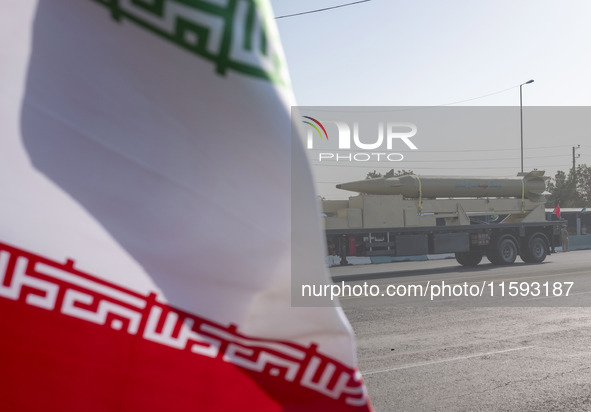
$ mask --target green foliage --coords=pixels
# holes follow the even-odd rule
[[[547,191],[551,193],[547,197],[546,207],[553,208],[559,203],[561,207],[582,207],[587,205],[591,205],[591,168],[582,163],[575,170],[571,170],[568,175],[562,171],[558,171],[553,179],[550,179],[547,184]]]
[[[402,170],[394,171],[394,169],[391,169],[390,171],[383,175],[375,170],[371,172],[368,172],[365,178],[366,179],[370,179],[383,177],[387,178],[400,176],[407,175],[412,175],[414,174],[412,170]]]
[[[382,177],[382,176],[383,175],[375,170],[371,172],[368,172],[365,178],[366,179],[370,179]]]
[[[577,188],[580,198],[586,203],[582,206],[591,205],[591,167],[588,167],[584,164],[577,166],[577,173],[576,171],[577,179]]]

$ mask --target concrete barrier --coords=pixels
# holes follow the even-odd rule
[[[385,256],[363,257],[348,256],[347,260],[350,265],[355,265],[376,264],[409,261],[421,261],[454,258],[455,254],[438,254],[434,255],[405,256],[395,257]],[[331,267],[340,265],[341,258],[338,256],[327,256],[327,265]]]
[[[580,250],[591,249],[591,235],[574,235],[568,236],[569,244],[569,251]]]
[[[372,259],[369,257],[347,256],[347,261],[349,265],[363,265],[372,263]],[[326,258],[326,262],[328,267],[339,266],[341,261],[341,256],[331,255]]]
[[[382,256],[377,256],[371,257],[371,263],[377,264],[382,263],[388,263],[406,261],[423,261],[428,260],[427,255],[421,255],[417,256],[402,256],[398,257]]]

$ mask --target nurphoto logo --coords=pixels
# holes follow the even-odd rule
[[[321,162],[332,161],[356,162],[379,161],[388,161],[392,162],[401,161],[405,158],[402,153],[394,152],[397,148],[406,146],[409,150],[418,150],[417,146],[410,140],[417,132],[417,127],[414,123],[403,122],[381,121],[376,122],[372,121],[319,119],[309,116],[302,116],[306,132],[307,150],[318,150],[317,160]],[[329,140],[329,131],[331,136],[336,135],[337,139]]]

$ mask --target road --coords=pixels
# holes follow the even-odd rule
[[[410,262],[360,267],[342,267],[330,269],[335,283],[343,285],[379,285],[380,296],[343,297],[341,303],[356,333],[359,365],[376,411],[475,411],[558,411],[591,410],[591,275],[591,251],[576,251],[551,255],[541,265],[528,265],[521,263],[503,267],[483,263],[476,268],[462,268],[453,260]],[[439,285],[443,282],[458,285],[484,285],[485,292],[493,291],[494,296],[453,296],[447,299],[432,299],[430,295],[406,298],[381,296],[388,285],[416,285]],[[568,296],[552,296],[555,282],[565,286],[566,282],[573,282]],[[512,290],[527,296],[508,296],[510,282],[517,282]],[[501,297],[499,283],[505,281],[505,296]],[[535,282],[542,285],[535,297]],[[547,281],[549,286],[547,294],[543,286]]]

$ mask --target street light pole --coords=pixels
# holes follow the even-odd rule
[[[522,86],[526,84],[529,84],[534,82],[534,80],[530,80],[522,84],[520,84],[520,114],[521,134],[521,173],[523,174],[524,170],[523,153],[523,125],[522,104]]]

